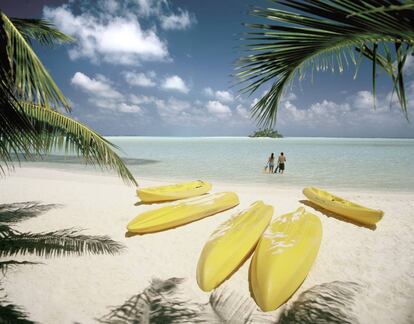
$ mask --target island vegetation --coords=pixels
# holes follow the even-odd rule
[[[261,129],[263,130],[258,130],[253,133],[254,134],[249,135],[249,137],[262,137],[277,138],[281,138],[284,136],[277,131],[278,130],[268,129]]]

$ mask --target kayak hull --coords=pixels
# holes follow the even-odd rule
[[[266,228],[271,220],[273,213],[273,207],[265,204],[261,201],[257,201],[251,205],[248,209],[238,213],[222,224],[214,231],[205,245],[200,255],[197,267],[197,282],[200,288],[204,291],[210,291],[217,287],[231,275],[234,271],[238,269],[251,254],[256,246],[263,232]]]
[[[199,197],[182,200],[160,208],[142,213],[129,222],[126,229],[130,232],[142,234],[147,233],[162,231],[192,222],[223,211],[231,208],[239,204],[239,198],[234,192],[224,192],[220,193],[209,194]]]
[[[325,209],[333,212],[337,214],[345,217],[351,220],[362,224],[369,225],[374,225],[383,218],[383,211],[369,208],[365,207],[339,197],[318,188],[314,187],[308,187],[303,190],[303,194],[313,203]]]
[[[276,309],[288,300],[294,292],[298,289],[305,279],[313,264],[318,252],[320,246],[322,235],[322,226],[318,217],[305,211],[304,208],[300,208],[294,212],[279,217],[269,225],[259,242],[252,259],[249,272],[249,278],[252,295],[258,306],[264,311],[271,311]]]
[[[137,189],[137,195],[143,203],[147,203],[169,201],[171,201],[188,198],[197,196],[202,195],[210,191],[212,187],[210,183],[200,180],[195,181],[187,182],[173,185],[160,186],[156,187],[150,187],[139,189]]]

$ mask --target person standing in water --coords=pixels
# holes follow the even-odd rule
[[[268,160],[269,173],[273,173],[274,165],[274,153],[271,153],[271,155]]]
[[[278,158],[278,165],[275,171],[275,174],[278,168],[278,170],[280,171],[278,172],[283,174],[284,172],[286,160],[286,158],[283,152],[281,152]]]

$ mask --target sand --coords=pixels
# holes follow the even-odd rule
[[[118,178],[92,174],[69,172],[47,169],[23,167],[0,181],[0,204],[30,201],[39,201],[46,204],[61,204],[60,208],[54,208],[43,214],[17,224],[15,228],[21,231],[42,232],[74,227],[84,229],[85,234],[107,235],[126,246],[125,251],[116,256],[104,255],[60,257],[47,259],[34,256],[5,258],[43,262],[37,265],[22,265],[9,270],[2,283],[9,300],[25,309],[31,320],[43,323],[93,323],[109,312],[111,306],[121,305],[129,298],[145,289],[152,278],[167,279],[173,277],[186,279],[182,285],[185,298],[194,302],[207,303],[210,295],[201,291],[197,286],[195,274],[198,257],[205,242],[215,228],[233,214],[257,200],[262,200],[275,207],[275,217],[304,205],[298,202],[306,198],[301,193],[302,188],[280,189],[256,185],[252,186],[213,183],[213,192],[234,191],[239,195],[241,203],[238,207],[214,216],[168,231],[141,236],[125,237],[125,226],[137,213],[157,207],[153,205],[134,206],[137,201],[134,188],[126,186]],[[414,193],[362,192],[335,190],[337,194],[367,206],[384,210],[385,216],[374,230],[341,221],[308,207],[305,208],[319,216],[323,225],[323,239],[317,259],[304,283],[285,306],[269,315],[275,320],[305,291],[318,285],[336,282],[355,282],[359,288],[349,312],[361,323],[412,323],[414,304]],[[248,281],[248,261],[223,286],[226,290],[235,292],[242,298],[249,298]],[[166,178],[165,182],[146,180],[139,181],[142,187],[169,183]]]

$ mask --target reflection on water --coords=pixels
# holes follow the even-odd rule
[[[299,323],[304,324],[308,323],[329,324],[335,323],[352,324],[359,323],[352,311],[356,294],[360,291],[360,286],[353,282],[345,282],[336,281],[315,286],[308,290],[300,294],[298,298],[284,311],[277,324],[294,324]]]

